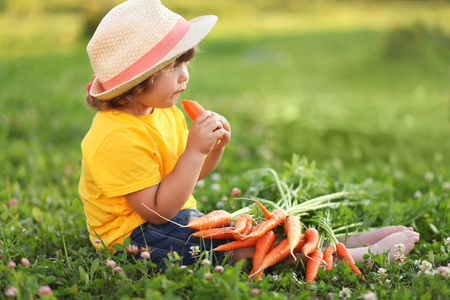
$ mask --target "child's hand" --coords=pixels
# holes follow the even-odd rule
[[[214,148],[222,148],[229,142],[231,134],[230,125],[224,117],[210,111],[205,111],[198,115],[198,116],[190,128],[186,147],[186,151],[197,151],[207,156]]]
[[[226,119],[222,116],[218,114],[212,113],[219,117],[223,127],[227,132],[227,134],[223,135],[216,143],[215,147],[213,148],[216,149],[222,148],[227,144],[228,144],[231,138],[231,130],[230,125]]]

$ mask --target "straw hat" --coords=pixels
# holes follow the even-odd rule
[[[217,16],[203,16],[187,21],[177,14],[164,7],[159,0],[129,0],[113,8],[101,21],[87,47],[87,51],[95,74],[93,81],[86,86],[91,97],[107,100],[117,96],[129,90],[152,75],[165,66],[172,60],[198,44],[208,33],[217,21]]]

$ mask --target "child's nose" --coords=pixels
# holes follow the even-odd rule
[[[186,64],[182,64],[180,69],[179,78],[179,82],[181,82],[188,81],[189,79],[189,73],[187,67],[187,65]]]

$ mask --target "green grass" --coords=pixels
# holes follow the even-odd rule
[[[248,203],[232,200],[230,190],[238,186],[246,196],[258,196],[276,201],[279,196],[271,179],[259,173],[251,175],[248,171],[265,167],[275,168],[284,180],[297,185],[299,172],[305,179],[304,196],[313,197],[352,187],[363,189],[372,201],[371,206],[346,210],[339,222],[343,224],[360,221],[364,224],[361,229],[394,224],[413,226],[421,235],[421,241],[404,264],[386,265],[381,257],[377,257],[375,266],[361,265],[368,281],[362,284],[348,274],[345,264],[331,273],[321,272],[315,285],[303,286],[303,266],[273,268],[265,280],[256,284],[246,279],[249,262],[225,267],[224,273],[213,273],[213,267],[199,266],[183,269],[176,264],[163,274],[140,263],[134,265],[118,260],[125,273],[114,273],[106,266],[104,254],[95,252],[87,237],[83,208],[77,192],[81,158],[80,143],[95,113],[84,105],[85,85],[90,79],[91,71],[85,50],[86,40],[80,39],[83,23],[78,11],[54,14],[47,13],[51,27],[40,14],[24,14],[23,21],[14,26],[17,14],[2,13],[0,25],[11,30],[0,33],[0,83],[0,202],[0,298],[5,297],[4,291],[11,286],[18,287],[21,298],[36,298],[39,286],[50,285],[56,298],[171,298],[189,299],[194,296],[236,299],[255,297],[266,299],[326,299],[328,293],[335,293],[332,299],[337,299],[342,288],[351,287],[353,299],[361,299],[367,290],[375,291],[379,299],[444,299],[449,296],[448,279],[421,273],[414,260],[428,260],[436,267],[449,264],[449,246],[444,243],[450,234],[450,141],[450,91],[448,87],[450,58],[448,6],[443,3],[427,6],[412,2],[389,4],[335,2],[331,5],[290,1],[293,11],[282,10],[266,1],[260,1],[255,11],[248,3],[239,9],[233,0],[207,8],[170,0],[170,5],[184,10],[189,17],[212,10],[223,21],[202,45],[202,51],[192,65],[190,85],[182,97],[196,100],[227,117],[232,126],[232,140],[217,171],[222,179],[207,178],[205,187],[195,190],[201,209],[211,210],[223,204],[227,210],[233,211]],[[299,171],[282,163],[291,160],[293,153],[305,157]],[[378,276],[379,267],[387,268],[389,284]],[[7,261],[15,261],[19,266],[12,271],[6,267]],[[19,263],[23,256],[32,262],[28,269]],[[12,197],[18,200],[18,206],[7,206]],[[212,272],[212,280],[202,279],[208,272]],[[262,292],[257,296],[250,293],[255,288]],[[256,23],[265,15],[267,23]],[[361,14],[370,7],[372,14]],[[220,201],[225,196],[231,200]]]

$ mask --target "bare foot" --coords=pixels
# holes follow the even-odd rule
[[[249,247],[247,248],[243,248],[237,249],[231,252],[232,254],[232,261],[235,263],[243,259],[248,258],[252,258],[254,254],[255,250],[255,248],[253,247]]]
[[[391,262],[395,261],[399,254],[403,254],[405,256],[414,248],[414,244],[419,241],[420,236],[419,233],[413,231],[408,228],[407,229],[394,233],[386,237],[375,243],[372,249],[374,254],[381,254],[386,251],[389,251],[389,257]],[[403,244],[404,248],[402,253],[398,253],[397,245]]]
[[[390,235],[399,232],[406,230],[413,231],[412,227],[398,226],[388,226],[382,228],[376,229],[372,231],[353,236],[349,236],[346,243],[346,247],[349,248],[360,247],[364,246],[373,245]]]

